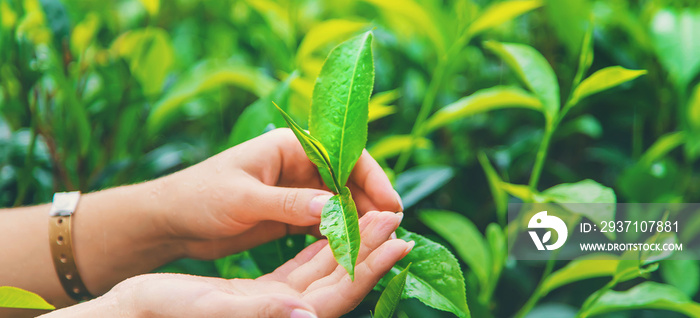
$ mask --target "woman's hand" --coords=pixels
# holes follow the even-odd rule
[[[403,214],[370,212],[360,219],[362,242],[356,269],[355,281],[351,282],[348,274],[334,259],[326,240],[321,240],[309,246],[292,259],[273,272],[254,280],[242,279],[227,280],[223,279],[171,274],[150,274],[134,277],[119,284],[106,294],[95,300],[51,313],[45,317],[91,317],[98,316],[159,317],[291,317],[295,318],[324,317],[337,317],[352,310],[375,285],[378,280],[400,259],[410,251],[414,244],[397,239],[390,239],[390,235],[399,225]]]
[[[332,194],[324,184],[316,168],[309,160],[290,129],[277,129],[214,156],[205,161],[172,175],[151,182],[154,188],[151,192],[166,208],[160,216],[170,237],[177,238],[185,249],[185,255],[193,258],[212,259],[248,249],[288,234],[318,234],[318,226],[323,206]],[[357,163],[348,183],[360,214],[371,210],[390,211],[402,211],[400,199],[382,169],[365,150]]]

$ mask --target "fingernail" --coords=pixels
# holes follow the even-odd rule
[[[320,195],[313,198],[310,203],[310,214],[316,217],[320,217],[322,213],[323,208],[326,203],[332,196],[333,195]]]
[[[396,214],[399,218],[399,223],[401,223],[401,221],[402,221],[404,217],[404,213],[402,212],[397,212]]]
[[[411,252],[411,251],[415,245],[415,241],[409,241],[407,246],[404,252],[404,256]]]
[[[392,232],[392,234],[390,236],[391,239],[397,239],[397,237],[396,232]]]
[[[396,199],[400,206],[401,211],[405,210],[404,209],[404,208],[401,197],[397,191],[395,190],[394,190],[396,197]]]
[[[294,309],[291,313],[290,318],[316,318],[318,317],[314,314],[308,311],[300,309]]]

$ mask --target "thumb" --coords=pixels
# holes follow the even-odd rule
[[[303,188],[297,188],[277,187],[262,184],[249,189],[253,192],[249,203],[254,221],[271,220],[298,226],[307,226],[319,224],[323,206],[334,195],[330,192],[317,189]]]

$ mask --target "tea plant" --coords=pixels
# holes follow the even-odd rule
[[[357,211],[349,189],[345,185],[351,171],[364,148],[367,134],[368,105],[374,79],[374,70],[371,45],[372,33],[368,32],[342,43],[331,51],[322,68],[315,85],[309,123],[309,134],[304,130],[283,110],[275,104],[301,144],[310,160],[317,166],[322,177],[329,189],[336,193],[324,206],[321,219],[320,233],[328,238],[329,244],[338,263],[346,269],[352,279],[354,279],[354,269],[360,245],[360,238]],[[400,228],[396,232],[399,238],[417,242],[412,251],[391,270],[380,285],[386,285],[390,294],[397,293],[397,281],[406,281],[405,293],[409,297],[415,297],[430,306],[451,312],[461,317],[469,317],[463,278],[458,263],[452,254],[442,246],[418,235]],[[379,314],[390,316],[396,304],[394,299],[392,304],[381,304]],[[397,296],[387,295],[384,299],[393,299]]]

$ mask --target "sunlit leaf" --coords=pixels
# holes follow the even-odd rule
[[[645,165],[649,166],[665,157],[669,152],[683,144],[686,140],[686,134],[683,132],[673,132],[664,135],[657,139],[642,156],[639,160],[639,165]]]
[[[685,91],[689,83],[700,70],[700,51],[700,40],[696,33],[700,28],[700,12],[697,7],[680,10],[664,9],[657,12],[652,19],[651,24],[651,31],[654,48],[661,64],[668,70],[678,89]]]
[[[485,9],[469,27],[467,32],[472,36],[489,29],[498,26],[523,14],[538,8],[542,6],[542,1],[538,0],[518,0],[514,1],[510,1],[496,2]]]
[[[222,63],[214,61],[205,61],[196,65],[178,80],[164,97],[157,101],[151,110],[147,122],[150,133],[155,135],[175,115],[182,105],[195,96],[224,85],[234,85],[250,91],[259,96],[265,96],[271,92],[275,85],[275,81],[260,71],[249,67],[227,63]]]
[[[582,81],[581,84],[576,87],[569,102],[570,104],[575,105],[581,100],[589,96],[609,89],[634,79],[648,72],[645,70],[629,70],[619,66],[611,66],[598,71]]]
[[[52,310],[56,308],[47,302],[40,296],[31,292],[19,288],[7,286],[0,286],[0,307],[11,308],[39,309],[46,310]]]
[[[423,138],[414,139],[411,135],[392,135],[382,139],[367,149],[375,160],[383,160],[398,155],[403,151],[412,147],[417,149],[430,147],[432,145],[429,139]]]
[[[475,114],[505,108],[527,108],[542,111],[543,108],[540,100],[519,88],[513,87],[498,86],[492,88],[482,89],[469,96],[463,98],[442,108],[429,118],[426,123],[424,133],[427,133],[450,123]]]
[[[385,117],[396,112],[396,107],[390,104],[397,100],[399,98],[399,94],[398,90],[392,90],[374,94],[371,98],[369,102],[368,117],[369,122]]]
[[[648,281],[635,286],[625,291],[620,291],[610,290],[605,293],[595,302],[591,306],[588,310],[589,315],[594,315],[624,310],[643,309],[658,309],[674,311],[682,313],[691,317],[696,317],[700,316],[700,304],[694,302],[675,287],[655,282]]]
[[[574,76],[573,87],[578,86],[583,77],[588,71],[593,61],[594,56],[593,43],[592,36],[593,38],[593,27],[591,23],[587,29],[583,37],[580,51],[578,64],[575,77]]]
[[[407,267],[403,269],[400,273],[392,278],[388,283],[381,295],[375,306],[373,318],[392,318],[395,310],[403,294],[404,286],[405,288],[408,273],[411,264],[409,263]]]
[[[559,84],[552,68],[547,61],[538,51],[531,47],[523,44],[507,43],[501,43],[493,41],[486,41],[484,46],[505,61],[531,91],[537,95],[542,102],[545,115],[548,119],[552,120],[559,111],[560,107]]]
[[[541,291],[542,297],[551,291],[562,286],[575,282],[592,278],[609,276],[612,277],[615,273],[619,262],[615,257],[614,255],[590,254],[572,261],[562,268],[554,272],[543,281]]]
[[[149,15],[153,16],[157,15],[160,9],[160,0],[140,0],[140,1],[146,10],[149,14]]]
[[[469,267],[475,274],[479,281],[481,288],[487,288],[490,279],[492,266],[491,257],[488,246],[482,234],[472,222],[464,216],[454,212],[441,210],[424,210],[419,213],[419,217],[421,221],[451,244],[455,249],[458,255]]]
[[[330,19],[319,23],[313,26],[306,34],[300,45],[296,56],[297,64],[301,64],[314,52],[330,44],[337,44],[359,31],[367,26],[367,22],[361,22],[342,19]]]
[[[329,199],[323,208],[320,226],[320,233],[327,238],[332,251],[335,258],[340,265],[344,267],[350,276],[351,280],[354,280],[354,271],[360,247],[360,234],[358,222],[358,213],[349,189],[347,187],[343,187],[338,194]]]
[[[415,31],[424,33],[431,41],[441,56],[446,50],[447,46],[443,31],[441,30],[437,21],[421,4],[413,0],[362,0],[381,9],[386,16],[393,17],[400,17],[406,20],[408,24],[415,27]]]
[[[388,282],[411,264],[404,290],[404,297],[415,298],[427,305],[440,310],[451,312],[459,317],[465,318],[471,316],[466,300],[466,294],[464,278],[458,262],[448,249],[420,235],[408,231],[399,227],[396,231],[397,237],[406,241],[415,241],[415,245],[411,252],[398,262],[384,278],[378,283],[382,286],[386,286]]]
[[[146,95],[155,95],[161,91],[165,78],[169,71],[174,61],[174,51],[168,34],[164,29],[149,27],[144,29],[133,30],[119,37],[112,45],[112,50],[128,60],[131,71],[134,76],[140,83]]]
[[[310,134],[316,137],[324,146],[328,152],[332,169],[336,174],[337,182],[341,187],[346,183],[353,168],[365,147],[367,138],[368,112],[369,97],[373,88],[374,78],[374,68],[371,45],[372,39],[372,33],[368,32],[344,42],[330,52],[323,67],[314,87],[309,126]]]

